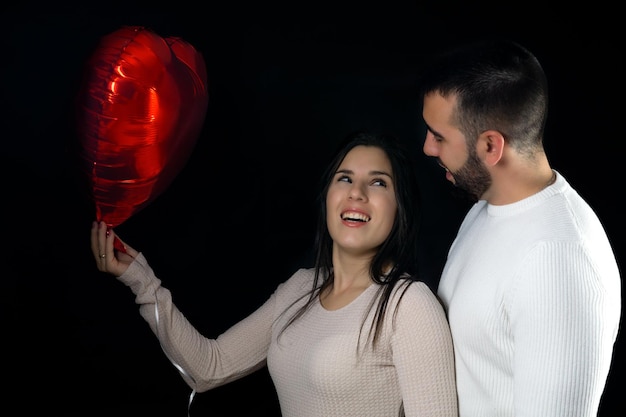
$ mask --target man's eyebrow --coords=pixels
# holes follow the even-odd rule
[[[428,131],[429,131],[435,136],[439,137],[443,137],[443,135],[435,130],[430,126],[426,123],[425,124]]]

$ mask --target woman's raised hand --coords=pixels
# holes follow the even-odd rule
[[[97,267],[100,271],[109,273],[116,276],[122,275],[133,261],[138,253],[135,249],[125,244],[115,233],[112,229],[108,229],[107,224],[103,221],[100,222],[94,221],[91,228],[91,247],[96,263]],[[115,243],[116,238],[118,242],[125,250],[116,250]]]

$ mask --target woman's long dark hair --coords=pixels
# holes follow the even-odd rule
[[[393,174],[393,180],[397,203],[396,217],[391,232],[379,248],[370,265],[370,277],[376,283],[381,285],[375,317],[369,330],[373,346],[377,342],[390,298],[397,282],[403,278],[409,278],[402,291],[405,291],[417,274],[417,241],[420,218],[420,195],[416,175],[408,152],[394,135],[374,134],[363,131],[357,131],[347,136],[341,144],[338,151],[322,176],[321,190],[318,196],[319,210],[315,240],[315,275],[312,290],[303,297],[308,297],[307,302],[293,314],[281,332],[306,312],[321,292],[332,284],[334,278],[332,261],[333,241],[328,231],[326,203],[327,192],[338,168],[350,150],[357,146],[377,147],[384,151],[390,162]]]

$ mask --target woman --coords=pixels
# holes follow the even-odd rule
[[[94,222],[91,232],[91,246],[99,270],[113,274],[133,291],[142,315],[158,338],[165,352],[194,392],[202,392],[241,378],[267,365],[277,392],[283,417],[458,416],[451,334],[442,307],[429,287],[415,278],[419,192],[411,162],[394,137],[358,132],[348,137],[326,171],[321,194],[314,267],[300,269],[278,287],[260,308],[215,339],[208,338],[199,333],[173,304],[170,292],[162,286],[142,254],[125,244],[125,253],[114,250],[116,234],[103,223]]]

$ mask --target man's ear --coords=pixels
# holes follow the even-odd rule
[[[484,162],[487,166],[495,166],[500,160],[504,152],[505,139],[499,131],[495,130],[487,130],[480,134],[477,143],[477,149],[478,155]]]

